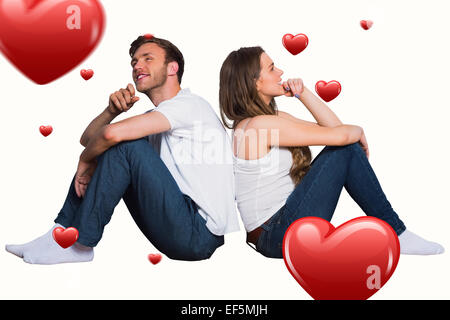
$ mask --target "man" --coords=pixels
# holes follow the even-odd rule
[[[170,258],[182,260],[200,260],[209,258],[217,248],[224,243],[224,234],[239,229],[234,200],[234,181],[231,154],[229,138],[217,115],[205,100],[180,87],[184,66],[183,56],[176,46],[166,40],[146,35],[138,37],[131,45],[130,52],[133,79],[137,90],[147,95],[156,107],[148,112],[111,124],[112,120],[121,113],[130,109],[138,99],[131,84],[110,95],[108,107],[88,125],[79,142],[86,147],[80,156],[78,167],[64,204],[55,221],[55,226],[42,236],[24,245],[7,245],[6,250],[22,258],[26,263],[48,264],[89,261],[93,259],[93,249],[100,240],[105,226],[110,220],[115,207],[122,198],[139,228],[155,247]],[[57,226],[78,228],[79,236],[77,243],[66,249],[61,248],[53,239],[52,232]],[[211,163],[211,153],[215,157]],[[217,155],[224,156],[217,160]]]

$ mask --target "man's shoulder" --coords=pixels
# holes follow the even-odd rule
[[[183,105],[189,107],[196,108],[196,109],[200,108],[200,109],[214,112],[211,105],[206,99],[199,95],[191,92],[191,91],[187,89],[183,89],[183,93],[176,96],[169,101],[166,102],[171,103],[178,105],[176,106]]]
[[[206,99],[199,95],[195,93],[193,93],[188,89],[183,89],[182,94],[176,96],[175,99],[179,98],[179,100],[183,100],[189,103],[199,103],[199,102],[204,104],[210,106],[209,102]]]

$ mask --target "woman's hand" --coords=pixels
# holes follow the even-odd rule
[[[78,197],[84,197],[85,192],[97,166],[97,161],[87,162],[80,160],[79,161],[78,166],[75,178],[75,183],[74,181],[76,193]]]
[[[294,79],[288,79],[288,81],[283,82],[282,85],[285,91],[284,95],[288,97],[292,97],[294,96],[298,98],[300,98],[300,96],[304,89],[303,83],[302,79],[298,78]]]
[[[365,151],[367,158],[369,158],[369,149],[367,141],[365,135],[363,130],[359,143],[364,151]]]

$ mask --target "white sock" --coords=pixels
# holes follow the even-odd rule
[[[65,249],[58,245],[53,238],[52,232],[54,228],[63,226],[55,224],[46,234],[28,243],[20,245],[6,245],[6,250],[11,253],[23,258],[25,262],[33,264],[52,264],[72,262],[82,262],[91,261],[94,255],[93,248],[76,243],[70,247]]]
[[[439,244],[434,242],[428,241],[417,235],[413,233],[408,230],[406,230],[398,236],[400,244],[400,254],[421,255],[432,255],[444,253],[445,249]]]
[[[31,247],[33,244],[39,241],[43,238],[48,236],[49,234],[52,236],[53,229],[57,227],[59,227],[66,228],[61,225],[57,223],[45,234],[27,243],[19,245],[6,245],[5,247],[6,251],[7,251],[23,259],[23,255],[24,251]]]

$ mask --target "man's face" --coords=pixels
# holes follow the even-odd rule
[[[145,43],[137,49],[132,59],[131,64],[133,71],[132,75],[136,86],[137,91],[145,93],[164,85],[167,79],[167,64],[165,64],[165,51],[156,44],[154,43]]]

